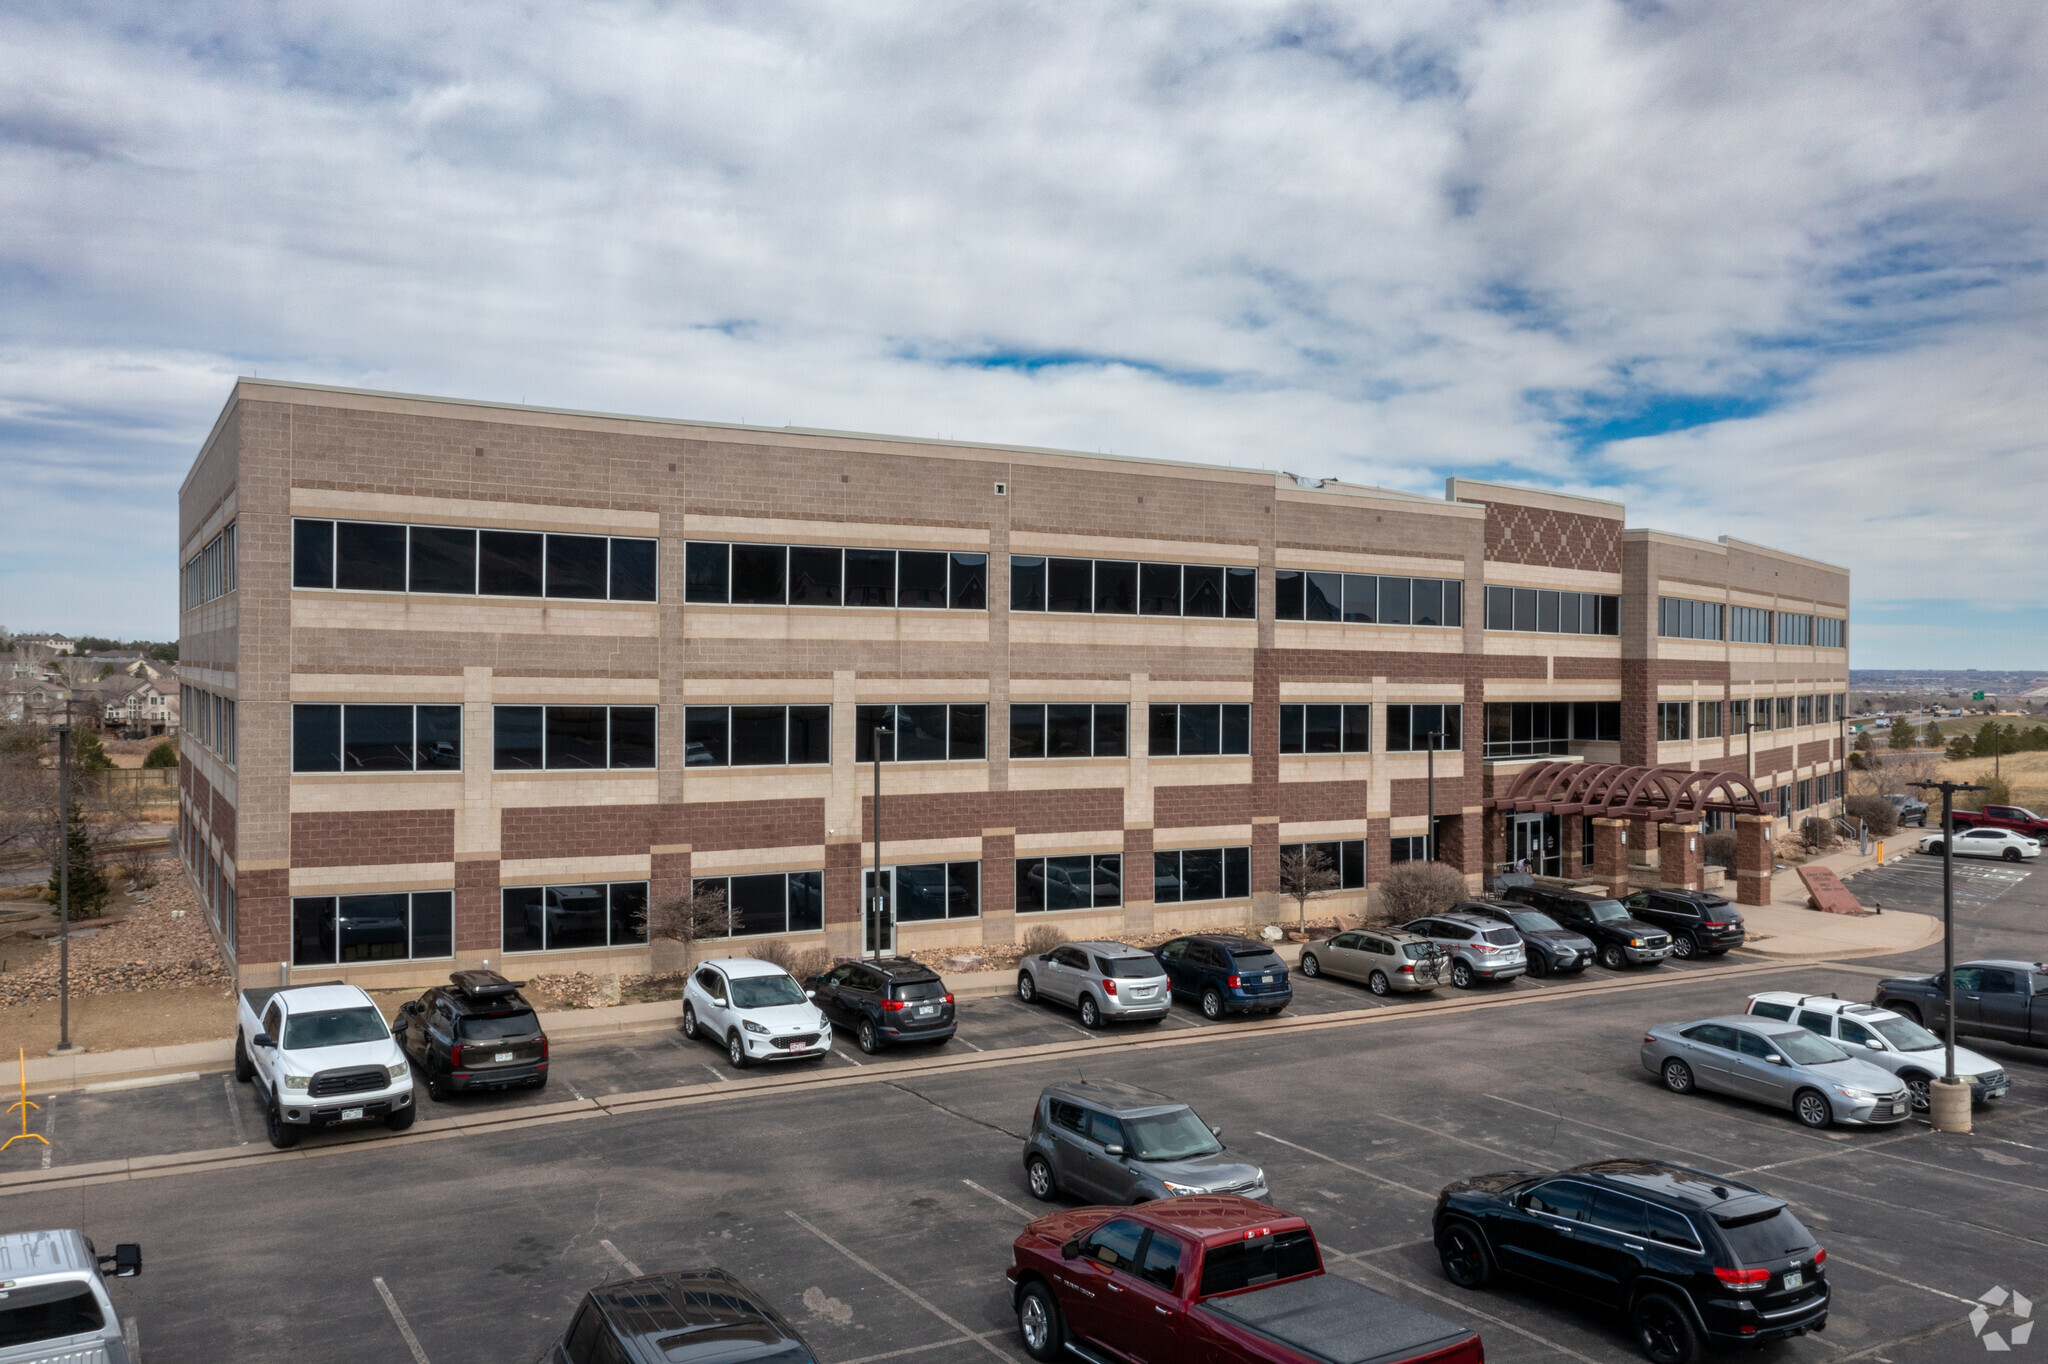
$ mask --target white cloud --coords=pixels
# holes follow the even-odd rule
[[[2043,538],[2013,499],[1972,494],[1989,479],[2039,480],[2046,24],[2032,9],[1969,4],[1416,3],[1357,11],[1284,3],[1166,7],[632,4],[529,8],[354,5],[54,8],[0,17],[0,465],[40,527],[0,551],[0,619],[164,634],[172,621],[167,496],[237,372],[578,407],[989,439],[1282,467],[1427,489],[1461,468],[1627,497],[1637,521],[1779,544],[1852,566],[1860,596],[1957,596],[1957,576],[2013,585],[2039,602]],[[1672,393],[1735,398],[1763,415],[1599,447],[1600,424]],[[991,369],[960,362],[993,356],[1129,361]]]

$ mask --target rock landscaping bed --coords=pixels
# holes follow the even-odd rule
[[[171,988],[212,987],[227,995],[232,982],[190,883],[176,868],[166,868],[153,888],[134,894],[115,893],[87,928],[75,925],[69,952],[70,991],[74,997]],[[42,944],[31,963],[0,976],[0,1005],[17,1005],[59,998],[59,955],[54,934],[55,914],[22,919],[13,930]]]

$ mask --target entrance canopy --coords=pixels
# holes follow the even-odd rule
[[[1485,809],[1507,812],[1587,815],[1606,818],[1694,823],[1707,811],[1762,815],[1773,813],[1748,778],[1741,773],[1574,762],[1545,762],[1532,765],[1517,774],[1507,790],[1482,801]]]

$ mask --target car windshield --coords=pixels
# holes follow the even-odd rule
[[[1884,1019],[1863,1020],[1867,1026],[1877,1032],[1886,1042],[1901,1051],[1917,1051],[1933,1049],[1942,1045],[1940,1038],[1919,1024],[1902,1017]]]
[[[1149,955],[1125,957],[1097,957],[1097,964],[1103,976],[1118,979],[1149,978],[1161,975],[1161,969],[1157,960]]]
[[[1525,932],[1542,932],[1561,931],[1561,925],[1544,913],[1533,911],[1516,911],[1509,916],[1517,928]]]
[[[1834,1043],[1803,1030],[1770,1035],[1769,1039],[1791,1062],[1804,1065],[1824,1064],[1850,1059],[1848,1054]]]
[[[771,1008],[801,1003],[806,999],[806,995],[793,978],[785,973],[776,975],[744,976],[735,978],[731,981],[733,1006],[739,1009]]]
[[[459,1025],[460,1036],[466,1040],[483,1041],[530,1035],[539,1031],[536,1018],[530,1011],[478,1017],[474,1016],[461,1019]]]
[[[1154,1161],[1172,1161],[1219,1153],[1222,1149],[1214,1136],[1191,1109],[1183,1107],[1172,1112],[1122,1118],[1122,1125],[1130,1152],[1136,1159]]]
[[[1767,1213],[1726,1220],[1717,1219],[1722,1233],[1738,1260],[1747,1265],[1756,1265],[1805,1251],[1814,1244],[1811,1235],[1788,1209],[1779,1208]]]
[[[1620,901],[1612,899],[1586,901],[1587,909],[1596,921],[1606,923],[1625,921],[1631,917],[1627,909]]]
[[[288,1018],[281,1046],[286,1050],[310,1049],[371,1042],[390,1037],[389,1030],[377,1008],[360,1007],[293,1015]]]

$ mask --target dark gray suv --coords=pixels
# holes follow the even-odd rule
[[[1227,1157],[1217,1129],[1206,1126],[1189,1106],[1119,1082],[1080,1082],[1049,1085],[1040,1096],[1023,1156],[1028,1184],[1034,1196],[1047,1201],[1063,1193],[1091,1203],[1128,1204],[1175,1196],[1226,1193],[1262,1200],[1269,1196],[1262,1168]]]

